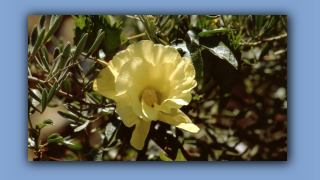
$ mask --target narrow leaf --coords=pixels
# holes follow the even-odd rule
[[[91,47],[88,52],[88,55],[86,56],[93,54],[98,47],[102,41],[104,37],[105,33],[103,32],[99,34],[96,39],[94,43]]]
[[[47,94],[48,94],[46,89],[44,88],[43,92],[42,93],[42,98],[41,102],[42,106],[42,112],[44,112],[46,108],[47,104]]]
[[[78,127],[74,129],[74,132],[78,132],[86,128],[88,125],[90,121],[88,119],[85,123]]]
[[[44,40],[44,42],[47,42],[53,34],[58,28],[60,25],[60,24],[62,21],[63,16],[61,15],[52,15],[50,22],[49,29],[49,30]]]
[[[75,51],[74,56],[74,60],[77,60],[81,54],[82,50],[83,52],[84,47],[86,44],[87,39],[88,37],[88,33],[85,33],[79,42]]]

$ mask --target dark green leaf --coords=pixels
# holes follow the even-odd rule
[[[35,89],[32,89],[28,88],[28,92],[30,96],[36,100],[38,104],[35,105],[35,102],[32,102],[32,105],[33,103],[36,107],[41,101],[41,92],[40,94],[39,90]]]
[[[257,18],[257,26],[258,32],[260,32],[262,24],[264,20],[265,19],[263,15],[258,15]]]
[[[41,60],[48,72],[50,72],[49,61],[49,55],[47,50],[45,46],[44,45],[41,49],[40,51],[39,49],[40,57]]]
[[[86,154],[86,157],[88,161],[102,161],[103,150],[97,149],[93,149],[88,153],[90,154]]]
[[[249,32],[251,36],[252,38],[253,36],[253,27],[254,29],[253,19],[251,15],[249,15],[247,21],[247,27]]]
[[[46,19],[46,15],[41,15],[41,16],[38,23],[38,32],[41,32],[44,27],[45,27]]]
[[[271,19],[271,20],[268,26],[267,30],[271,29],[273,27],[277,20],[274,15]]]
[[[71,93],[71,84],[69,80],[67,79],[64,84],[64,89],[66,92]]]
[[[52,119],[48,119],[46,120],[45,120],[42,122],[37,123],[36,127],[39,129],[41,129],[45,126],[50,125],[54,125],[54,121],[50,120]]]
[[[71,50],[71,46],[70,42],[66,42],[68,43],[66,44],[62,54],[60,63],[59,67],[62,68],[64,68],[67,62],[70,55]]]
[[[93,73],[97,68],[99,64],[95,62],[90,68],[86,74],[85,77],[87,77]]]
[[[63,16],[61,15],[52,15],[50,22],[49,29],[49,30],[44,40],[45,44],[48,41],[53,34],[58,28],[60,25],[60,24],[62,21]]]
[[[37,39],[36,43],[35,43],[33,48],[32,55],[35,55],[38,51],[40,47],[43,42],[45,33],[45,28],[43,28],[41,32],[40,33],[40,34]]]
[[[88,33],[85,33],[82,37],[78,44],[74,54],[74,60],[77,60],[81,54],[81,53],[83,50],[86,44],[87,39],[88,37]]]
[[[46,108],[47,104],[47,94],[48,94],[46,89],[44,88],[43,92],[42,93],[42,98],[41,102],[42,106],[42,112],[44,112]]]
[[[59,134],[53,133],[55,134],[50,135],[47,140],[47,143],[57,142],[57,143],[65,145],[73,145],[72,143],[64,139]]]
[[[55,81],[49,93],[48,98],[48,102],[46,103],[50,103],[50,101],[51,101],[53,97],[56,92],[57,84],[57,82]]]
[[[84,47],[83,52],[88,52],[92,45],[92,44],[95,40],[99,30],[102,29],[102,30],[105,34],[105,35],[101,43],[97,49],[102,49],[104,53],[105,53],[107,57],[113,57],[118,51],[121,44],[121,36],[122,32],[121,23],[117,22],[115,22],[112,26],[110,19],[108,15],[97,15],[93,16],[89,15],[90,16],[80,17],[79,15],[79,19],[75,16],[73,16],[73,19],[78,19],[74,21],[78,23],[76,23],[76,27],[74,30],[74,41],[77,46],[82,37],[81,37],[83,33],[89,33],[88,38],[88,39],[85,46]]]
[[[31,33],[30,40],[30,44],[32,49],[31,52],[32,52],[34,46],[37,40],[38,36],[38,30],[37,25],[35,25]]]
[[[273,46],[273,42],[268,42],[262,49],[259,57],[259,61],[261,61],[265,55],[267,55],[269,51]]]
[[[93,54],[97,49],[101,43],[104,38],[105,34],[103,31],[102,33],[98,34],[93,44],[90,49],[89,48],[88,55],[89,55]]]

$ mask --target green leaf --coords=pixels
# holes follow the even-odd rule
[[[70,42],[67,42],[67,43],[64,48],[61,58],[61,60],[59,66],[60,68],[64,68],[67,62],[70,55],[71,50],[71,46]]]
[[[159,155],[161,160],[164,161],[174,161],[171,159],[165,155],[164,154],[162,151],[159,151]]]
[[[219,81],[219,85],[220,87],[221,93],[230,92],[237,83],[239,75],[239,71],[232,65],[226,60],[222,59],[221,59],[217,56],[216,56],[208,50],[206,49],[201,52],[202,57],[204,66],[204,77],[207,78],[213,77],[214,79]]]
[[[251,15],[249,15],[247,21],[247,27],[249,32],[251,36],[252,38],[253,36],[253,30],[254,24],[253,23],[253,19]]]
[[[88,161],[102,161],[103,150],[99,149],[92,149],[87,155],[86,153],[86,157]]]
[[[196,77],[194,78],[198,81],[200,80],[203,69],[203,63],[199,46],[193,41],[191,43],[187,43],[180,39],[176,40],[171,43],[171,46],[178,50],[182,50],[184,53],[183,57],[185,57],[191,60],[196,72]]]
[[[101,33],[99,33],[96,38],[93,44],[90,49],[89,48],[88,55],[89,55],[93,54],[97,49],[98,47],[101,43],[105,35],[105,33],[103,32]]]
[[[50,22],[49,29],[49,30],[44,40],[44,42],[47,42],[53,34],[58,28],[60,25],[60,24],[62,21],[63,16],[61,15],[52,15]]]
[[[105,133],[106,138],[104,140],[103,144],[105,148],[108,147],[115,142],[117,138],[116,136],[121,128],[123,123],[122,124],[122,120],[116,128],[112,123],[113,122],[110,122],[108,123],[106,128]]]
[[[30,40],[31,50],[30,51],[32,52],[34,46],[37,40],[38,36],[38,30],[37,25],[35,25],[31,33]]]
[[[258,15],[257,18],[257,26],[258,32],[260,32],[262,24],[265,19],[263,15]]]
[[[82,118],[79,118],[79,117],[73,114],[68,112],[58,111],[58,114],[67,119],[73,122],[78,121],[80,121],[81,123],[85,123],[88,121]]]
[[[268,42],[262,49],[259,57],[259,61],[261,61],[265,55],[267,55],[269,51],[273,46],[273,42]]]
[[[85,123],[80,126],[79,126],[73,130],[75,131],[73,132],[78,132],[86,128],[88,125],[90,121],[88,119]]]
[[[113,57],[118,51],[121,44],[121,36],[122,32],[121,23],[117,22],[115,22],[112,26],[110,19],[108,15],[97,15],[93,16],[89,15],[90,16],[81,17],[77,18],[76,16],[73,16],[73,19],[77,19],[75,21],[76,28],[74,30],[74,42],[78,45],[82,37],[82,34],[88,32],[88,39],[83,49],[83,51],[87,53],[91,47],[97,36],[100,29],[105,33],[105,35],[101,43],[98,47],[97,49],[102,49],[104,53],[105,53],[107,57]]]
[[[45,46],[44,45],[41,49],[40,51],[39,49],[40,58],[41,60],[48,72],[50,72],[49,59],[49,55],[47,50]]]
[[[68,145],[73,145],[72,143],[64,139],[59,134],[55,133],[51,135],[50,135],[47,140],[47,143],[51,143],[56,142],[59,144]]]
[[[57,82],[55,81],[49,93],[48,98],[48,102],[46,103],[50,103],[50,101],[51,101],[53,97],[56,92],[57,84]]]
[[[201,30],[197,28],[193,27],[187,32],[187,42],[190,43],[194,41],[196,44],[199,44],[199,39],[198,41],[199,37],[198,35],[201,31]]]
[[[201,15],[203,18],[208,19],[210,20],[219,18],[221,16],[217,16],[205,15]]]
[[[46,108],[47,104],[47,94],[48,94],[46,89],[44,89],[42,93],[42,98],[41,102],[42,106],[42,112],[44,112]]]
[[[79,15],[79,20],[76,16],[72,15],[71,15],[73,19],[76,26],[77,27],[79,27],[81,31],[86,25],[85,21],[86,19],[87,18],[83,15]]]
[[[48,125],[54,125],[54,121],[50,120],[52,119],[48,119],[46,120],[45,120],[42,122],[37,123],[36,125],[38,129],[42,129],[44,127]]]
[[[41,32],[44,27],[45,27],[46,19],[46,15],[41,15],[41,16],[38,23],[38,32]]]
[[[275,17],[276,16],[273,16],[268,26],[267,30],[271,29],[273,27],[277,20]]]
[[[82,37],[78,44],[74,54],[74,60],[77,60],[81,54],[81,53],[83,50],[86,44],[87,39],[88,37],[88,33],[85,33]]]
[[[180,149],[178,149],[178,151],[175,161],[187,161],[183,155]]]

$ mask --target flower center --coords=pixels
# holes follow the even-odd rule
[[[147,105],[151,107],[153,107],[153,104],[156,103],[158,104],[158,99],[156,93],[156,91],[152,89],[145,89],[142,95],[142,98]]]

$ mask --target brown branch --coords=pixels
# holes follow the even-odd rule
[[[287,37],[287,34],[284,34],[282,35],[270,38],[264,39],[260,41],[253,43],[239,43],[240,45],[249,46],[255,46],[260,44],[264,42],[268,42],[277,40],[282,39]]]
[[[75,97],[75,96],[72,95],[62,91],[63,90],[60,90],[56,93],[59,95],[67,98],[68,99],[75,101],[78,101],[84,104],[89,105],[95,105],[91,103],[80,99]],[[47,82],[34,77],[28,76],[28,81],[31,81],[35,83],[38,83],[50,89],[52,88],[52,85],[51,84]]]

